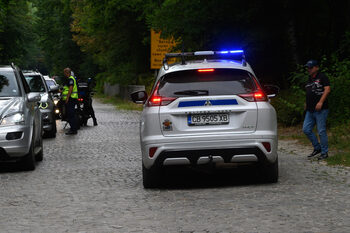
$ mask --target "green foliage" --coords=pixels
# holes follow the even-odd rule
[[[35,51],[35,36],[32,31],[33,27],[32,23],[33,21],[31,9],[31,5],[27,1],[23,0],[11,0],[7,1],[0,1],[0,64],[9,64],[12,62],[23,67],[27,66],[29,64],[28,60],[35,60],[35,54],[32,52]]]
[[[142,16],[142,11],[143,1],[138,0],[128,1],[117,0],[103,1],[99,4],[92,0],[72,0],[73,17],[74,19],[72,26],[74,40],[81,48],[93,57],[93,61],[99,66],[110,83],[131,84],[135,83],[139,74],[148,72],[149,66],[149,45],[143,44],[143,39],[149,35],[148,29]]]
[[[303,116],[305,99],[305,94],[300,91],[299,87],[294,86],[294,88],[286,90],[281,91],[279,95],[275,98],[271,100],[271,104],[275,107],[277,114],[277,119],[279,123],[284,125],[285,126],[290,126],[295,125],[299,123],[303,120]]]
[[[46,0],[48,1],[33,0],[34,5],[37,9],[36,15],[37,17],[35,28],[39,38],[40,45],[44,52],[44,58],[47,65],[52,74],[58,75],[62,74],[64,68],[69,67],[74,70],[75,74],[79,74],[78,70],[80,65],[82,62],[81,57],[81,53],[78,46],[73,42],[70,30],[71,16],[72,13],[69,7],[69,0]]]

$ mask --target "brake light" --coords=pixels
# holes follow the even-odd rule
[[[169,104],[178,98],[172,97],[168,97],[160,96],[157,94],[159,86],[159,82],[158,82],[156,87],[152,93],[151,97],[149,98],[148,105],[149,107],[154,106],[165,106]]]
[[[155,104],[160,103],[162,99],[160,98],[162,97],[155,96],[157,97],[153,97],[150,101]]]
[[[255,92],[247,94],[243,94],[237,95],[244,99],[250,102],[263,102],[268,101],[268,99],[264,92],[260,91],[256,91],[258,92]]]
[[[268,97],[266,95],[262,90],[259,83],[258,82],[254,77],[253,79],[255,84],[256,84],[257,89],[258,90],[252,93],[246,94],[241,94],[237,96],[239,96],[246,100],[250,102],[263,102],[268,101]]]
[[[198,69],[198,72],[212,72],[215,70],[213,69]]]

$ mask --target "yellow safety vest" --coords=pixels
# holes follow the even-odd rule
[[[74,83],[73,90],[71,94],[70,98],[77,99],[78,99],[78,90],[75,78],[72,76],[70,76],[69,79],[73,79]],[[69,86],[65,85],[63,88],[62,96],[62,100],[66,100],[67,98],[67,97],[69,90]]]

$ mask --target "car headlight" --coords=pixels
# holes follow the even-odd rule
[[[22,113],[14,113],[16,114],[11,114],[4,117],[1,121],[0,125],[5,126],[13,125],[17,125],[24,124],[25,123],[24,118],[24,114]]]

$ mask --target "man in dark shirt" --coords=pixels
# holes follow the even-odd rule
[[[317,60],[311,60],[306,63],[307,70],[310,76],[306,85],[306,103],[305,107],[306,113],[303,125],[303,131],[308,138],[311,142],[314,148],[313,152],[307,158],[311,158],[320,153],[322,154],[318,158],[319,161],[328,157],[328,139],[326,129],[326,122],[329,111],[327,98],[330,92],[330,83],[328,77],[319,71],[319,66]],[[313,134],[313,129],[316,124],[320,140],[320,143],[314,133]]]

